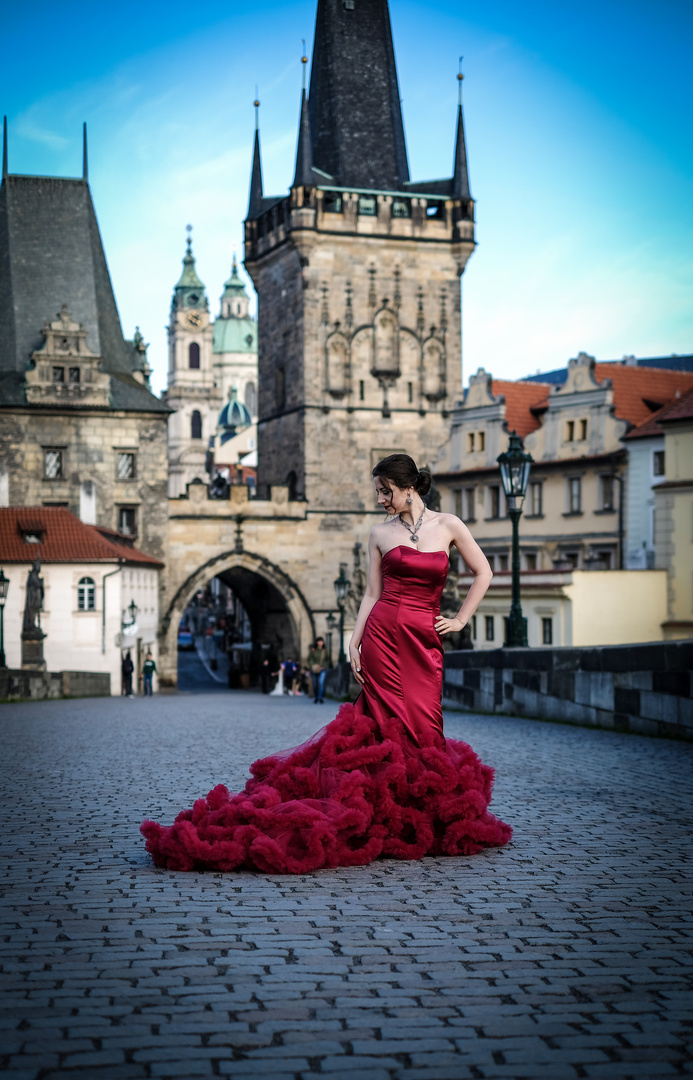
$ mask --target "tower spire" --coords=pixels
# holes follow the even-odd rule
[[[257,88],[254,102],[255,114],[255,126],[254,143],[247,218],[252,219],[258,217],[262,209],[263,189],[259,131],[259,112],[260,102],[257,96]]]
[[[464,77],[462,70],[462,63],[463,57],[460,57],[459,70],[457,75],[458,85],[458,109],[452,190],[453,198],[462,199],[471,199],[468,171],[462,100],[462,84]]]
[[[82,177],[86,182],[88,179],[88,158],[87,135],[87,125],[85,121],[83,124],[83,173]]]
[[[296,157],[295,172],[292,187],[302,186],[306,187],[314,184],[312,146],[309,110],[305,86],[305,76],[307,61],[304,42],[304,50],[301,60],[303,71],[303,83],[299,121],[299,130]]]
[[[370,189],[401,190],[409,178],[409,172],[394,49],[387,0],[370,0],[366,3],[331,0],[318,0],[309,92],[309,105],[314,167],[334,177],[337,185]]]
[[[3,123],[3,146],[2,169],[2,177],[5,178],[8,174],[8,135],[7,116],[4,116]]]

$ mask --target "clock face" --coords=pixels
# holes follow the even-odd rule
[[[192,327],[199,327],[201,323],[201,319],[200,315],[194,312],[191,312],[187,315],[186,320],[187,324]]]

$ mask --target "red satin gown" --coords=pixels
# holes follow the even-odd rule
[[[366,864],[380,855],[414,860],[426,855],[467,855],[508,843],[513,830],[488,811],[494,774],[465,742],[444,738],[441,702],[443,659],[441,642],[434,626],[448,569],[446,552],[424,552],[402,545],[386,553],[382,561],[383,589],[367,620],[362,640],[361,661],[365,685],[355,704],[342,704],[335,719],[302,745],[256,761],[243,791],[233,795],[221,784],[178,815],[171,827],[145,820],[140,829],[156,865],[174,870],[212,869],[226,871],[244,867],[271,873],[303,873],[325,868]]]

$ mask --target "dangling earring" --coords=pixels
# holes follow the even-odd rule
[[[408,505],[412,505],[413,501],[412,497],[411,496],[407,496],[406,500],[406,504]]]

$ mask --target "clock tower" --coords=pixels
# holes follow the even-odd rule
[[[169,466],[169,496],[176,497],[185,493],[186,485],[196,479],[206,483],[208,479],[205,469],[206,453],[210,438],[215,433],[218,414],[222,404],[221,391],[215,380],[213,357],[213,331],[205,288],[196,271],[191,239],[188,235],[181,276],[174,287],[168,328],[169,348],[168,386],[163,398],[174,411],[169,420],[168,450]]]

